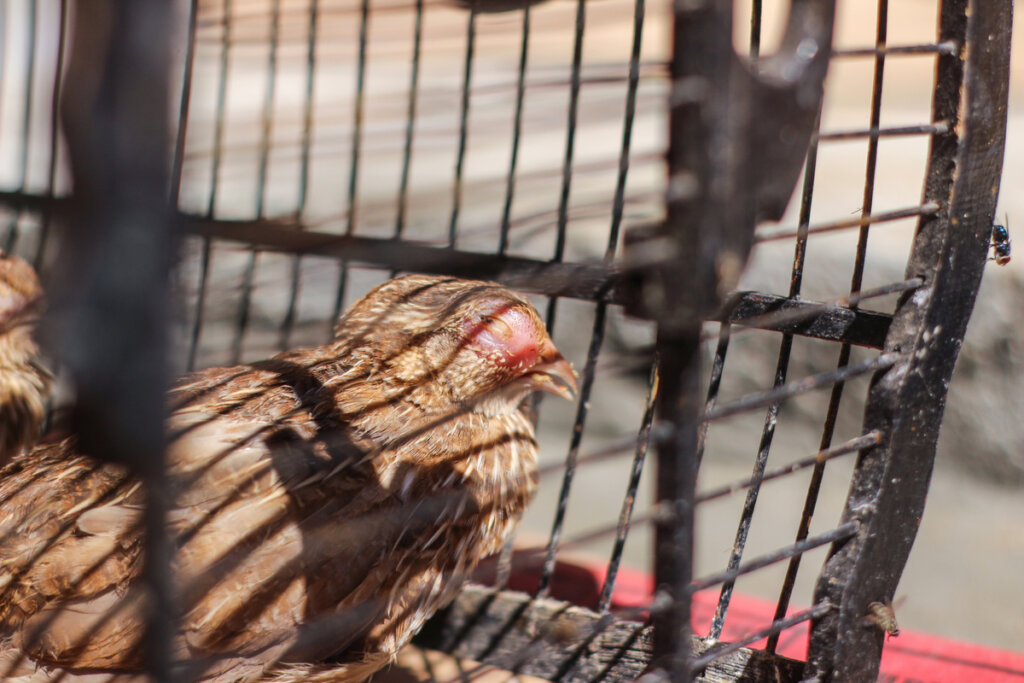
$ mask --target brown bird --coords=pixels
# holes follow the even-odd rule
[[[173,569],[180,614],[173,650],[186,678],[205,681],[298,680],[360,681],[389,662],[434,611],[453,597],[462,578],[506,541],[535,490],[537,446],[523,400],[532,392],[545,390],[571,399],[577,385],[570,365],[556,350],[535,310],[525,299],[496,284],[427,276],[409,276],[388,281],[362,298],[341,318],[333,344],[283,353],[252,365],[207,370],[183,378],[171,392],[170,445],[167,455],[172,504],[167,523],[176,549]],[[81,457],[70,440],[40,447],[15,459],[0,474],[0,679],[18,681],[135,680],[145,664],[141,642],[147,600],[140,586],[142,490],[122,468]]]
[[[39,363],[39,350],[33,338],[34,327],[43,306],[43,292],[36,274],[30,265],[20,258],[0,252],[0,465],[4,464],[20,451],[34,443],[38,436],[45,413],[45,400],[49,392],[51,376]]]

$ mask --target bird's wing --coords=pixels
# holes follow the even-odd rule
[[[139,556],[136,534],[117,531],[137,517],[138,489],[120,467],[99,464],[74,453],[68,440],[38,448],[13,460],[0,474],[0,629],[10,640],[7,645],[38,661],[76,661],[87,655],[80,654],[83,632],[96,630],[95,646],[86,658],[100,662],[124,657],[108,640],[117,637],[108,626],[84,625],[89,612],[99,612],[92,603],[126,591],[127,581],[135,575]],[[72,599],[65,614],[52,611],[53,603]],[[130,619],[116,621],[118,626],[130,626]],[[0,671],[0,679],[9,673]]]
[[[393,538],[398,521],[374,511],[389,504],[393,494],[374,483],[373,470],[362,458],[362,446],[346,438],[343,428],[314,417],[315,407],[307,404],[308,388],[292,386],[272,371],[232,369],[195,377],[171,398],[181,405],[169,424],[168,474],[174,502],[168,521],[177,548],[176,559],[182,637],[176,649],[191,658],[227,661],[232,656],[277,658],[293,645],[301,626],[321,619],[334,651],[356,640],[378,619],[382,608],[373,591],[381,582],[379,560]],[[131,587],[141,571],[140,523],[143,500],[138,485],[122,470],[75,454],[70,440],[20,456],[3,471],[0,487],[0,638],[37,662],[81,669],[135,669],[146,606]]]

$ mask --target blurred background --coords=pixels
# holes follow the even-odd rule
[[[597,0],[588,3],[571,193],[564,197],[563,155],[574,1],[550,0],[532,7],[527,92],[514,89],[521,51],[521,12],[479,14],[468,31],[466,10],[447,0],[426,0],[423,25],[415,25],[414,0],[372,0],[372,21],[362,25],[359,0],[323,0],[316,27],[309,23],[310,0],[199,0],[190,115],[183,159],[180,207],[189,214],[227,218],[281,218],[318,231],[413,239],[492,252],[505,225],[508,253],[542,259],[561,248],[567,260],[601,260],[608,245],[605,225],[615,184],[633,3]],[[1000,206],[1020,251],[1006,268],[989,264],[952,384],[928,507],[897,595],[900,627],[1024,652],[1024,419],[1024,153],[1024,20],[1014,30],[1008,134]],[[180,301],[176,370],[263,358],[285,347],[323,343],[337,311],[390,273],[338,266],[334,259],[261,253],[191,237],[184,242],[177,279]],[[1,2],[0,189],[69,190],[52,116],[54,74],[58,72],[59,1]],[[663,208],[668,0],[647,2],[623,221],[634,226],[659,220]],[[644,409],[647,375],[630,361],[652,342],[652,328],[612,310],[582,449],[590,452],[634,434]],[[862,208],[866,140],[853,138],[820,147],[811,225],[853,219]],[[895,211],[919,203],[928,145],[924,135],[882,139],[873,212]],[[715,423],[709,434],[699,489],[746,478],[758,446],[764,416],[753,413]],[[889,58],[883,95],[883,127],[929,122],[935,56]],[[833,59],[826,87],[821,131],[861,129],[868,125],[873,61],[849,57]],[[566,538],[615,520],[624,485],[621,461],[581,469],[567,509]],[[791,543],[808,476],[792,476],[765,486],[748,545],[750,556]],[[810,243],[803,297],[828,301],[848,292],[856,235],[841,231],[815,236]],[[795,203],[779,224],[765,225],[740,289],[787,292],[794,240],[785,237],[797,222]],[[721,394],[725,399],[770,385],[778,352],[778,334],[753,332],[735,337]],[[742,500],[730,498],[700,507],[695,573],[700,576],[725,566]],[[864,288],[901,280],[916,219],[909,217],[872,228]],[[816,452],[825,400],[815,393],[785,404],[774,451],[792,460]],[[934,42],[938,0],[892,0],[889,12],[890,45]],[[580,367],[593,325],[592,305],[559,301],[555,342]],[[839,0],[835,49],[873,46],[877,20],[873,3]],[[48,261],[39,216],[0,211],[1,247]],[[573,407],[547,402],[539,423],[545,464],[564,460]],[[842,459],[828,469],[814,525],[830,529],[843,507],[853,462]],[[550,476],[527,515],[521,543],[547,539],[561,482]],[[834,362],[835,344],[796,339],[790,376],[801,377]],[[849,382],[836,441],[859,433],[867,380]],[[774,601],[785,565],[740,578],[736,591]],[[626,541],[626,565],[649,570],[651,534],[638,525]],[[762,55],[778,43],[786,1],[766,0]],[[825,548],[807,554],[793,603],[807,605]],[[736,0],[736,50],[747,51],[750,0]],[[610,538],[580,545],[574,552],[605,562]],[[177,70],[185,61],[187,2],[182,2]],[[636,506],[646,508],[653,483],[647,473]],[[413,34],[422,38],[418,71],[412,70]],[[410,106],[416,106],[415,132],[404,126]],[[894,297],[867,306],[891,311]],[[475,54],[471,77],[463,57],[468,49]],[[521,121],[513,120],[515,98],[522,97]],[[409,100],[410,78],[417,78],[418,99]],[[511,157],[513,129],[519,137],[518,156]],[[568,227],[566,243],[559,243],[557,226]],[[506,179],[515,168],[514,201]]]

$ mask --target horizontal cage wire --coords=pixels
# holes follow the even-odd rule
[[[413,272],[496,280],[523,291],[578,376],[575,404],[536,397],[530,409],[540,452],[537,494],[504,549],[480,564],[456,599],[419,634],[421,645],[549,680],[622,680],[640,677],[659,648],[652,626],[680,607],[653,584],[655,528],[679,523],[673,502],[658,498],[655,447],[677,437],[655,410],[679,358],[666,359],[655,312],[639,319],[628,273],[644,273],[664,262],[666,250],[641,238],[669,218],[667,149],[672,107],[672,4],[663,0],[561,1],[491,4],[486,0],[195,0],[177,3],[182,22],[173,65],[176,126],[169,143],[171,196],[184,237],[172,282],[179,306],[172,334],[175,372],[259,363],[279,352],[331,342],[339,316],[368,291],[398,274]],[[872,380],[916,360],[911,351],[893,345],[894,334],[907,336],[906,303],[933,291],[938,266],[919,264],[929,230],[947,230],[953,168],[967,115],[947,93],[961,86],[968,0],[878,0],[869,9],[854,0],[839,0],[828,74],[794,197],[782,218],[756,225],[750,258],[737,286],[696,333],[701,357],[696,434],[692,578],[684,589],[693,636],[689,673],[722,676],[751,662],[796,681],[831,619],[855,619],[819,585],[839,549],[857,547],[869,524],[848,514],[847,491],[858,489],[864,455],[895,447],[895,427],[871,423]],[[67,72],[75,4],[62,0],[0,2],[0,238],[4,252],[21,254],[44,273],[56,263],[55,227],[71,209],[71,156],[60,127],[61,79]],[[733,43],[753,74],[771,65],[789,2],[736,2]],[[57,417],[73,395],[61,381],[54,399]],[[752,618],[745,607],[752,597],[770,606]],[[263,395],[253,395],[224,409],[243,412]],[[970,304],[977,289],[965,274],[961,288]],[[170,434],[171,447],[196,425]]]

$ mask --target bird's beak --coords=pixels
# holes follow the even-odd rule
[[[561,356],[549,341],[535,366],[531,369],[526,378],[531,389],[552,393],[571,401],[579,391],[576,378],[577,374],[573,369],[570,363]]]

